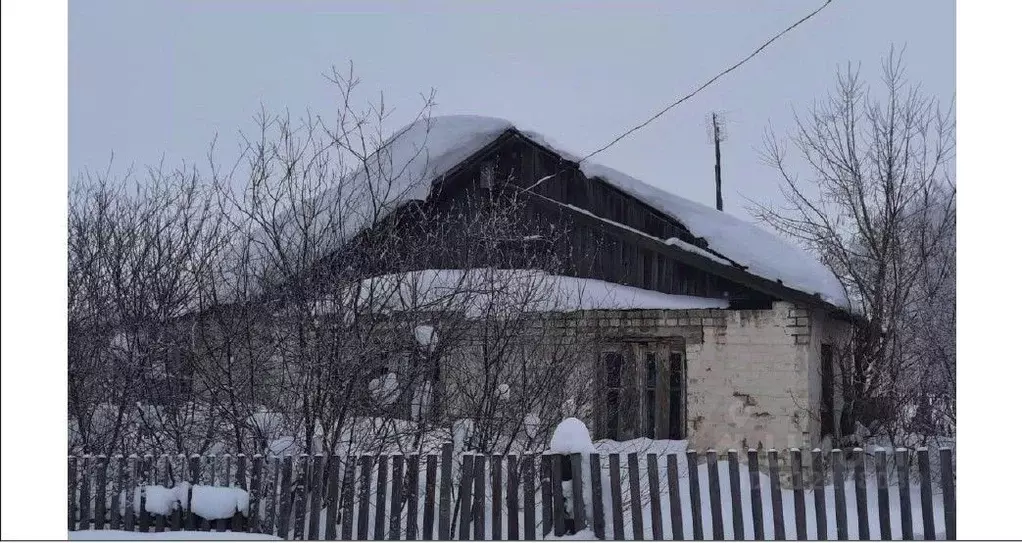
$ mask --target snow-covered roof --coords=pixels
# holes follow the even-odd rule
[[[823,301],[846,310],[850,310],[850,303],[840,282],[830,270],[811,255],[775,234],[731,215],[647,184],[617,170],[586,160],[578,166],[588,178],[599,178],[683,224],[693,235],[705,239],[710,250],[722,255],[751,274],[811,295],[818,295]],[[401,129],[385,143],[371,161],[373,166],[354,175],[355,187],[367,182],[370,187],[386,186],[385,193],[376,193],[376,202],[386,202],[389,208],[414,200],[425,200],[431,189],[431,181],[435,181],[509,130],[515,130],[538,145],[576,164],[580,158],[537,133],[518,129],[512,122],[503,119],[468,115],[449,115],[420,120]],[[680,242],[672,244],[686,250],[698,249]],[[684,181],[679,179],[672,182],[682,190]],[[347,233],[360,230],[361,223]]]
[[[570,312],[580,310],[689,309],[726,309],[729,301],[722,299],[668,294],[592,279],[553,275],[537,270],[517,270],[482,268],[468,270],[434,269],[388,274],[363,280],[347,294],[354,295],[357,287],[357,302],[347,295],[323,304],[321,311],[329,314],[337,305],[351,310],[354,301],[360,310],[383,313],[408,311],[437,312],[458,311],[470,317],[515,315],[525,312]]]

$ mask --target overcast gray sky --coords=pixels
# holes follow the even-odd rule
[[[823,0],[618,2],[519,1],[512,3],[464,2],[155,2],[94,0],[69,3],[69,165],[72,175],[84,169],[105,169],[113,152],[115,171],[160,160],[202,162],[213,134],[220,133],[221,150],[233,150],[238,128],[251,129],[251,118],[263,104],[269,111],[333,112],[335,96],[322,73],[353,60],[367,99],[382,91],[395,111],[389,128],[395,129],[412,118],[421,104],[419,93],[437,89],[437,114],[469,113],[502,117],[546,135],[578,154],[588,153],[692,89],[816,7]],[[909,77],[946,103],[955,90],[955,18],[953,1],[838,0],[735,72],[594,159],[693,200],[713,206],[713,148],[707,136],[706,118],[713,109],[726,112],[728,138],[723,145],[724,198],[727,211],[747,218],[740,195],[764,202],[777,200],[777,175],[757,158],[764,130],[770,123],[778,133],[791,129],[792,109],[802,110],[833,87],[835,71],[847,61],[861,62],[864,75],[874,80],[889,46],[904,47]]]

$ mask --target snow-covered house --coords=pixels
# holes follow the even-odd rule
[[[513,187],[515,195],[528,199],[521,211],[531,219],[514,240],[487,240],[510,247],[493,266],[505,269],[528,268],[530,257],[554,224],[570,233],[551,248],[563,255],[559,269],[541,275],[559,300],[534,307],[535,311],[584,311],[592,339],[579,347],[591,363],[591,425],[598,437],[688,439],[694,447],[814,445],[834,428],[840,406],[836,404],[834,354],[836,346],[848,341],[855,318],[840,282],[828,269],[810,255],[761,228],[587,160],[583,161],[536,133],[521,130],[506,120],[473,116],[443,116],[412,123],[385,143],[373,167],[362,169],[355,178],[371,186],[386,177],[387,189],[373,198],[401,223],[428,217],[431,210],[463,207],[463,213],[479,212],[464,202]],[[428,275],[430,288],[465,276],[467,265],[458,259],[466,243],[479,242],[453,233],[412,267],[405,260],[397,270],[382,263],[376,280],[410,272]],[[372,230],[372,219],[353,214],[350,233]],[[669,180],[677,193],[685,193],[686,179]],[[410,234],[407,244],[423,243]]]

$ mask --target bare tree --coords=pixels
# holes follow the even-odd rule
[[[774,133],[767,134],[765,158],[780,173],[786,207],[755,206],[751,211],[759,218],[816,251],[845,286],[855,310],[866,322],[856,330],[854,341],[837,352],[839,389],[844,402],[840,432],[847,437],[862,429],[899,441],[910,435],[954,435],[954,379],[955,181],[954,174],[955,136],[954,103],[945,108],[906,80],[902,57],[892,49],[882,64],[882,93],[874,93],[851,66],[839,73],[835,91],[803,115],[796,115],[796,128],[790,138],[798,160],[789,162],[784,145]],[[913,419],[933,422],[926,428],[912,425]],[[805,171],[808,184],[796,172]],[[906,413],[906,406],[914,406],[915,413]],[[940,413],[930,412],[939,405],[944,408]]]

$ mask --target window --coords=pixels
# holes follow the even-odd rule
[[[834,420],[835,416],[834,412],[833,383],[834,378],[833,371],[833,350],[831,344],[821,344],[821,363],[822,392],[821,397],[821,437],[834,434]]]
[[[623,356],[616,352],[605,352],[603,357],[606,375],[606,381],[607,437],[615,440],[619,439],[620,426],[621,402],[623,393],[622,382]]]
[[[685,366],[682,352],[670,352],[669,402],[669,439],[684,439],[685,435],[684,390],[684,382]]]
[[[656,396],[657,374],[657,364],[655,352],[646,352],[646,379],[645,386],[646,420],[646,437],[652,439],[656,439],[656,421],[657,413]]]

